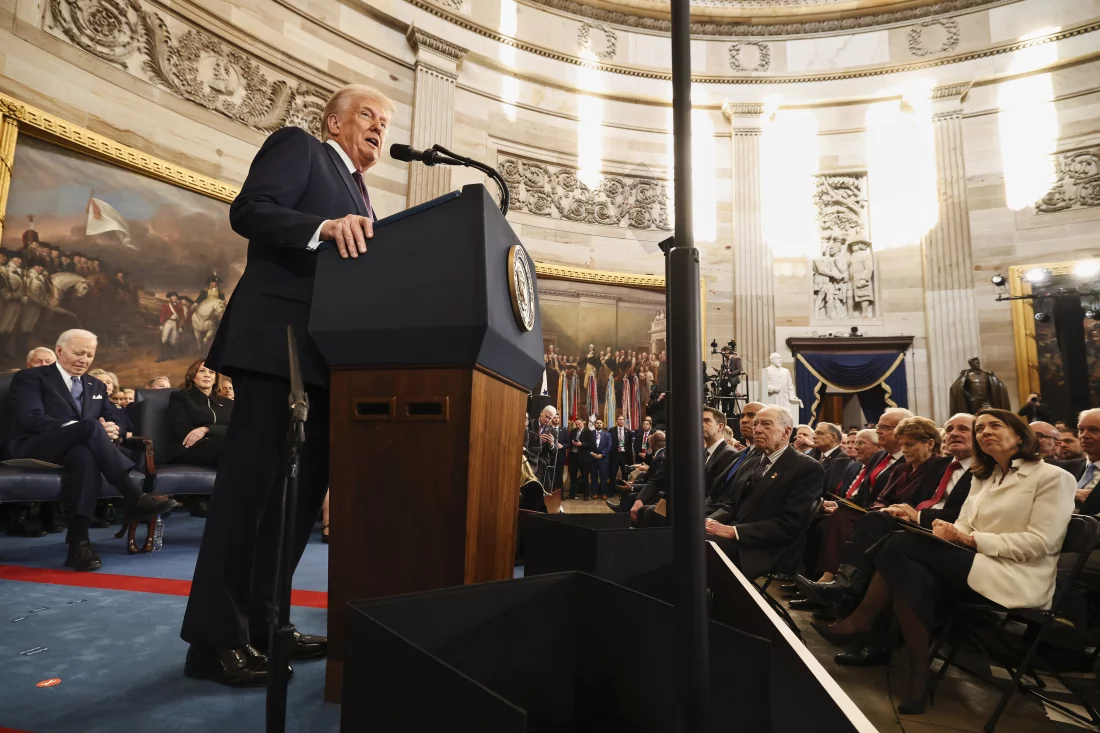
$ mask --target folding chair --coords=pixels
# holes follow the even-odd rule
[[[1041,643],[1054,622],[1065,599],[1089,557],[1100,541],[1100,523],[1095,517],[1075,515],[1070,520],[1061,553],[1078,553],[1077,560],[1068,573],[1060,578],[1050,609],[1011,609],[992,603],[971,602],[961,603],[950,617],[930,654],[929,661],[936,659],[944,642],[951,642],[951,653],[943,658],[944,664],[933,679],[933,688],[945,676],[965,638],[975,641],[972,634],[957,634],[959,627],[979,617],[988,619],[996,614],[1025,624],[1030,628],[1024,639],[1030,641],[1022,657],[1018,657],[1018,638],[1015,644],[1002,640],[1002,653],[1016,657],[1018,661],[1007,666],[1013,677],[1004,689],[996,707],[983,728],[988,733],[992,733],[1017,687],[1023,692],[1088,725],[1100,726],[1100,717],[1088,701],[1075,694],[1088,714],[1088,719],[1042,692],[1043,684],[1032,668]],[[966,671],[993,686],[1000,686],[990,675],[978,673],[959,665]],[[998,635],[1003,636],[1003,627],[1007,621],[998,621],[988,626]],[[1036,684],[1024,684],[1021,679],[1026,675],[1034,679]],[[1065,686],[1058,671],[1049,674]],[[978,650],[990,654],[990,648],[983,646]]]
[[[780,571],[797,570],[788,567],[792,560],[796,563],[806,535],[813,521],[821,511],[824,499],[819,497],[811,506],[803,525],[798,535],[774,564],[767,574],[763,576],[765,580],[762,584],[758,584],[756,579],[750,580],[774,611],[785,621],[799,640],[804,641],[800,630],[786,607],[767,592],[770,585],[780,575]]]

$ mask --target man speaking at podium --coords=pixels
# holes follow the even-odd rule
[[[375,216],[362,176],[381,156],[393,105],[386,97],[365,86],[353,85],[338,90],[325,106],[322,122],[323,144],[298,127],[285,127],[268,137],[254,159],[244,185],[229,211],[232,229],[249,240],[246,269],[232,296],[205,365],[233,378],[236,398],[180,636],[189,643],[185,674],[234,686],[265,685],[268,624],[267,605],[272,593],[279,520],[278,503],[285,471],[288,428],[289,362],[287,354],[287,324],[293,324],[311,409],[301,461],[293,565],[299,562],[326,491],[328,479],[329,429],[328,368],[307,332],[317,249],[321,242],[334,241],[342,258],[364,257]],[[290,649],[292,659],[319,658],[327,653],[327,638],[296,633]]]

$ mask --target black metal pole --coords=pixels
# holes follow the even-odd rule
[[[690,0],[672,0],[671,15],[674,147],[675,155],[675,246],[669,254],[667,337],[670,364],[674,364],[669,387],[674,398],[669,408],[668,432],[677,449],[669,455],[673,487],[674,560],[676,613],[674,630],[678,733],[703,733],[708,716],[709,682],[708,633],[704,555],[702,399],[700,277],[698,251],[694,245],[692,222]]]

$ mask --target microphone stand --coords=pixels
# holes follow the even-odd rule
[[[267,696],[266,701],[266,733],[284,733],[286,724],[287,691],[289,680],[288,666],[290,657],[289,648],[294,633],[289,617],[293,568],[292,564],[301,448],[305,441],[305,423],[308,417],[309,405],[302,378],[294,329],[288,323],[287,330],[289,359],[290,393],[289,397],[290,425],[287,438],[287,465],[278,509],[279,519],[278,541],[275,548],[275,580],[269,605],[268,634],[269,643]]]
[[[506,215],[510,207],[510,194],[506,182],[498,171],[489,165],[480,162],[454,153],[439,144],[434,144],[430,150],[439,153],[444,157],[437,155],[423,161],[425,165],[459,165],[476,169],[481,171],[490,177],[497,185],[501,194],[500,209],[502,214]]]

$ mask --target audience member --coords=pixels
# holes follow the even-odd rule
[[[1023,417],[1029,423],[1050,421],[1050,415],[1045,405],[1042,404],[1040,395],[1036,393],[1031,393],[1028,398],[1027,402],[1017,411],[1017,415]]]
[[[1060,457],[1059,452],[1060,448],[1059,439],[1060,435],[1057,429],[1049,423],[1044,421],[1030,422],[1030,427],[1035,434],[1039,442],[1039,455],[1044,461],[1056,463]]]
[[[796,425],[793,444],[796,450],[805,454],[808,454],[815,458],[820,457],[814,454],[814,445],[813,438],[814,430],[811,426],[804,424]]]
[[[166,448],[167,462],[216,468],[224,448],[225,436],[232,414],[233,406],[231,401],[225,400],[215,393],[213,389],[217,376],[214,371],[206,367],[203,360],[197,360],[188,367],[182,388],[169,396],[168,417],[176,444]]]
[[[732,463],[737,457],[737,453],[725,442],[723,430],[726,426],[726,417],[720,410],[710,407],[703,407],[704,471],[704,495],[709,497],[724,484],[724,478]]]
[[[13,377],[3,417],[6,457],[31,458],[62,465],[66,468],[62,481],[63,494],[72,512],[67,539],[69,550],[65,565],[80,571],[96,570],[103,564],[92,547],[88,531],[104,478],[123,495],[126,522],[143,521],[170,510],[176,504],[166,496],[143,494],[128,474],[134,463],[118,450],[121,415],[107,398],[105,385],[86,374],[95,357],[97,342],[95,334],[75,328],[60,334],[56,347],[57,363],[22,370]]]
[[[664,431],[655,431],[650,436],[646,450],[652,455],[651,464],[647,472],[645,482],[637,491],[637,496],[630,509],[630,515],[633,522],[640,527],[666,526],[670,518],[667,515],[663,517],[655,511],[661,499],[665,499],[669,488],[665,447],[666,440]]]
[[[768,406],[756,414],[753,431],[754,445],[759,451],[739,474],[745,476],[737,491],[724,506],[705,520],[705,532],[713,537],[729,558],[750,578],[769,572],[800,536],[812,505],[822,494],[825,473],[821,464],[789,445],[793,424],[788,410]]]
[[[1100,515],[1100,492],[1093,492],[1100,479],[1100,408],[1093,408],[1081,412],[1078,418],[1078,432],[1080,443],[1086,458],[1086,462],[1076,483],[1076,501],[1080,507],[1080,514]]]
[[[60,513],[52,502],[40,504],[36,502],[14,502],[9,505],[8,509],[10,524],[7,534],[25,537],[35,538],[62,531],[60,523]],[[47,347],[39,346],[28,352],[25,363],[27,369],[56,363],[56,354]],[[32,515],[38,510],[40,525],[33,522]]]
[[[825,490],[830,493],[834,493],[839,487],[839,482],[852,461],[841,448],[841,442],[844,437],[839,426],[828,422],[820,422],[815,429],[813,437],[814,447],[818,454],[818,458],[825,470]]]
[[[218,394],[225,399],[232,401],[235,396],[234,388],[231,380],[224,376],[218,389]]]
[[[27,354],[26,361],[26,368],[32,368],[52,364],[56,362],[56,355],[53,350],[43,346],[40,346],[33,349]]]
[[[743,407],[739,423],[739,429],[748,447],[736,454],[724,474],[709,484],[710,487],[703,513],[708,517],[730,501],[740,485],[734,483],[735,479],[741,472],[742,467],[748,464],[752,458],[760,455],[760,450],[756,448],[753,439],[753,427],[756,415],[766,407],[760,402],[750,402]]]
[[[592,458],[591,454],[594,444],[594,436],[582,419],[576,419],[569,437],[570,441],[570,448],[568,457],[570,481],[570,498],[576,498],[582,493],[585,501],[590,500],[590,493],[589,476]]]
[[[636,464],[646,462],[649,455],[648,451],[649,439],[653,431],[653,422],[651,417],[646,416],[643,420],[641,429],[634,432],[633,456]]]
[[[609,431],[611,436],[610,457],[610,470],[608,483],[609,489],[613,489],[617,481],[626,479],[630,471],[630,467],[634,462],[633,448],[634,444],[634,433],[625,424],[625,417],[620,414],[615,421],[615,427]]]
[[[171,389],[172,387],[169,377],[165,376],[158,376],[149,380],[146,384],[146,389]]]
[[[892,604],[908,652],[910,669],[908,693],[898,708],[899,714],[922,714],[928,686],[930,637],[935,625],[937,603],[972,599],[1012,608],[1048,607],[1055,589],[1058,555],[1073,507],[1073,481],[1068,473],[1039,459],[1037,438],[1027,424],[1009,410],[983,409],[975,417],[974,479],[972,489],[955,523],[935,519],[932,530],[944,543],[910,532],[892,533],[874,557],[876,572],[860,605],[849,617],[828,626],[814,622],[814,627],[830,642],[841,645],[862,641],[873,631],[877,617]]]
[[[612,447],[611,435],[603,430],[603,420],[597,419],[594,424],[593,437],[593,447],[591,452],[590,481],[592,492],[597,499],[606,499],[610,489],[610,455]]]

